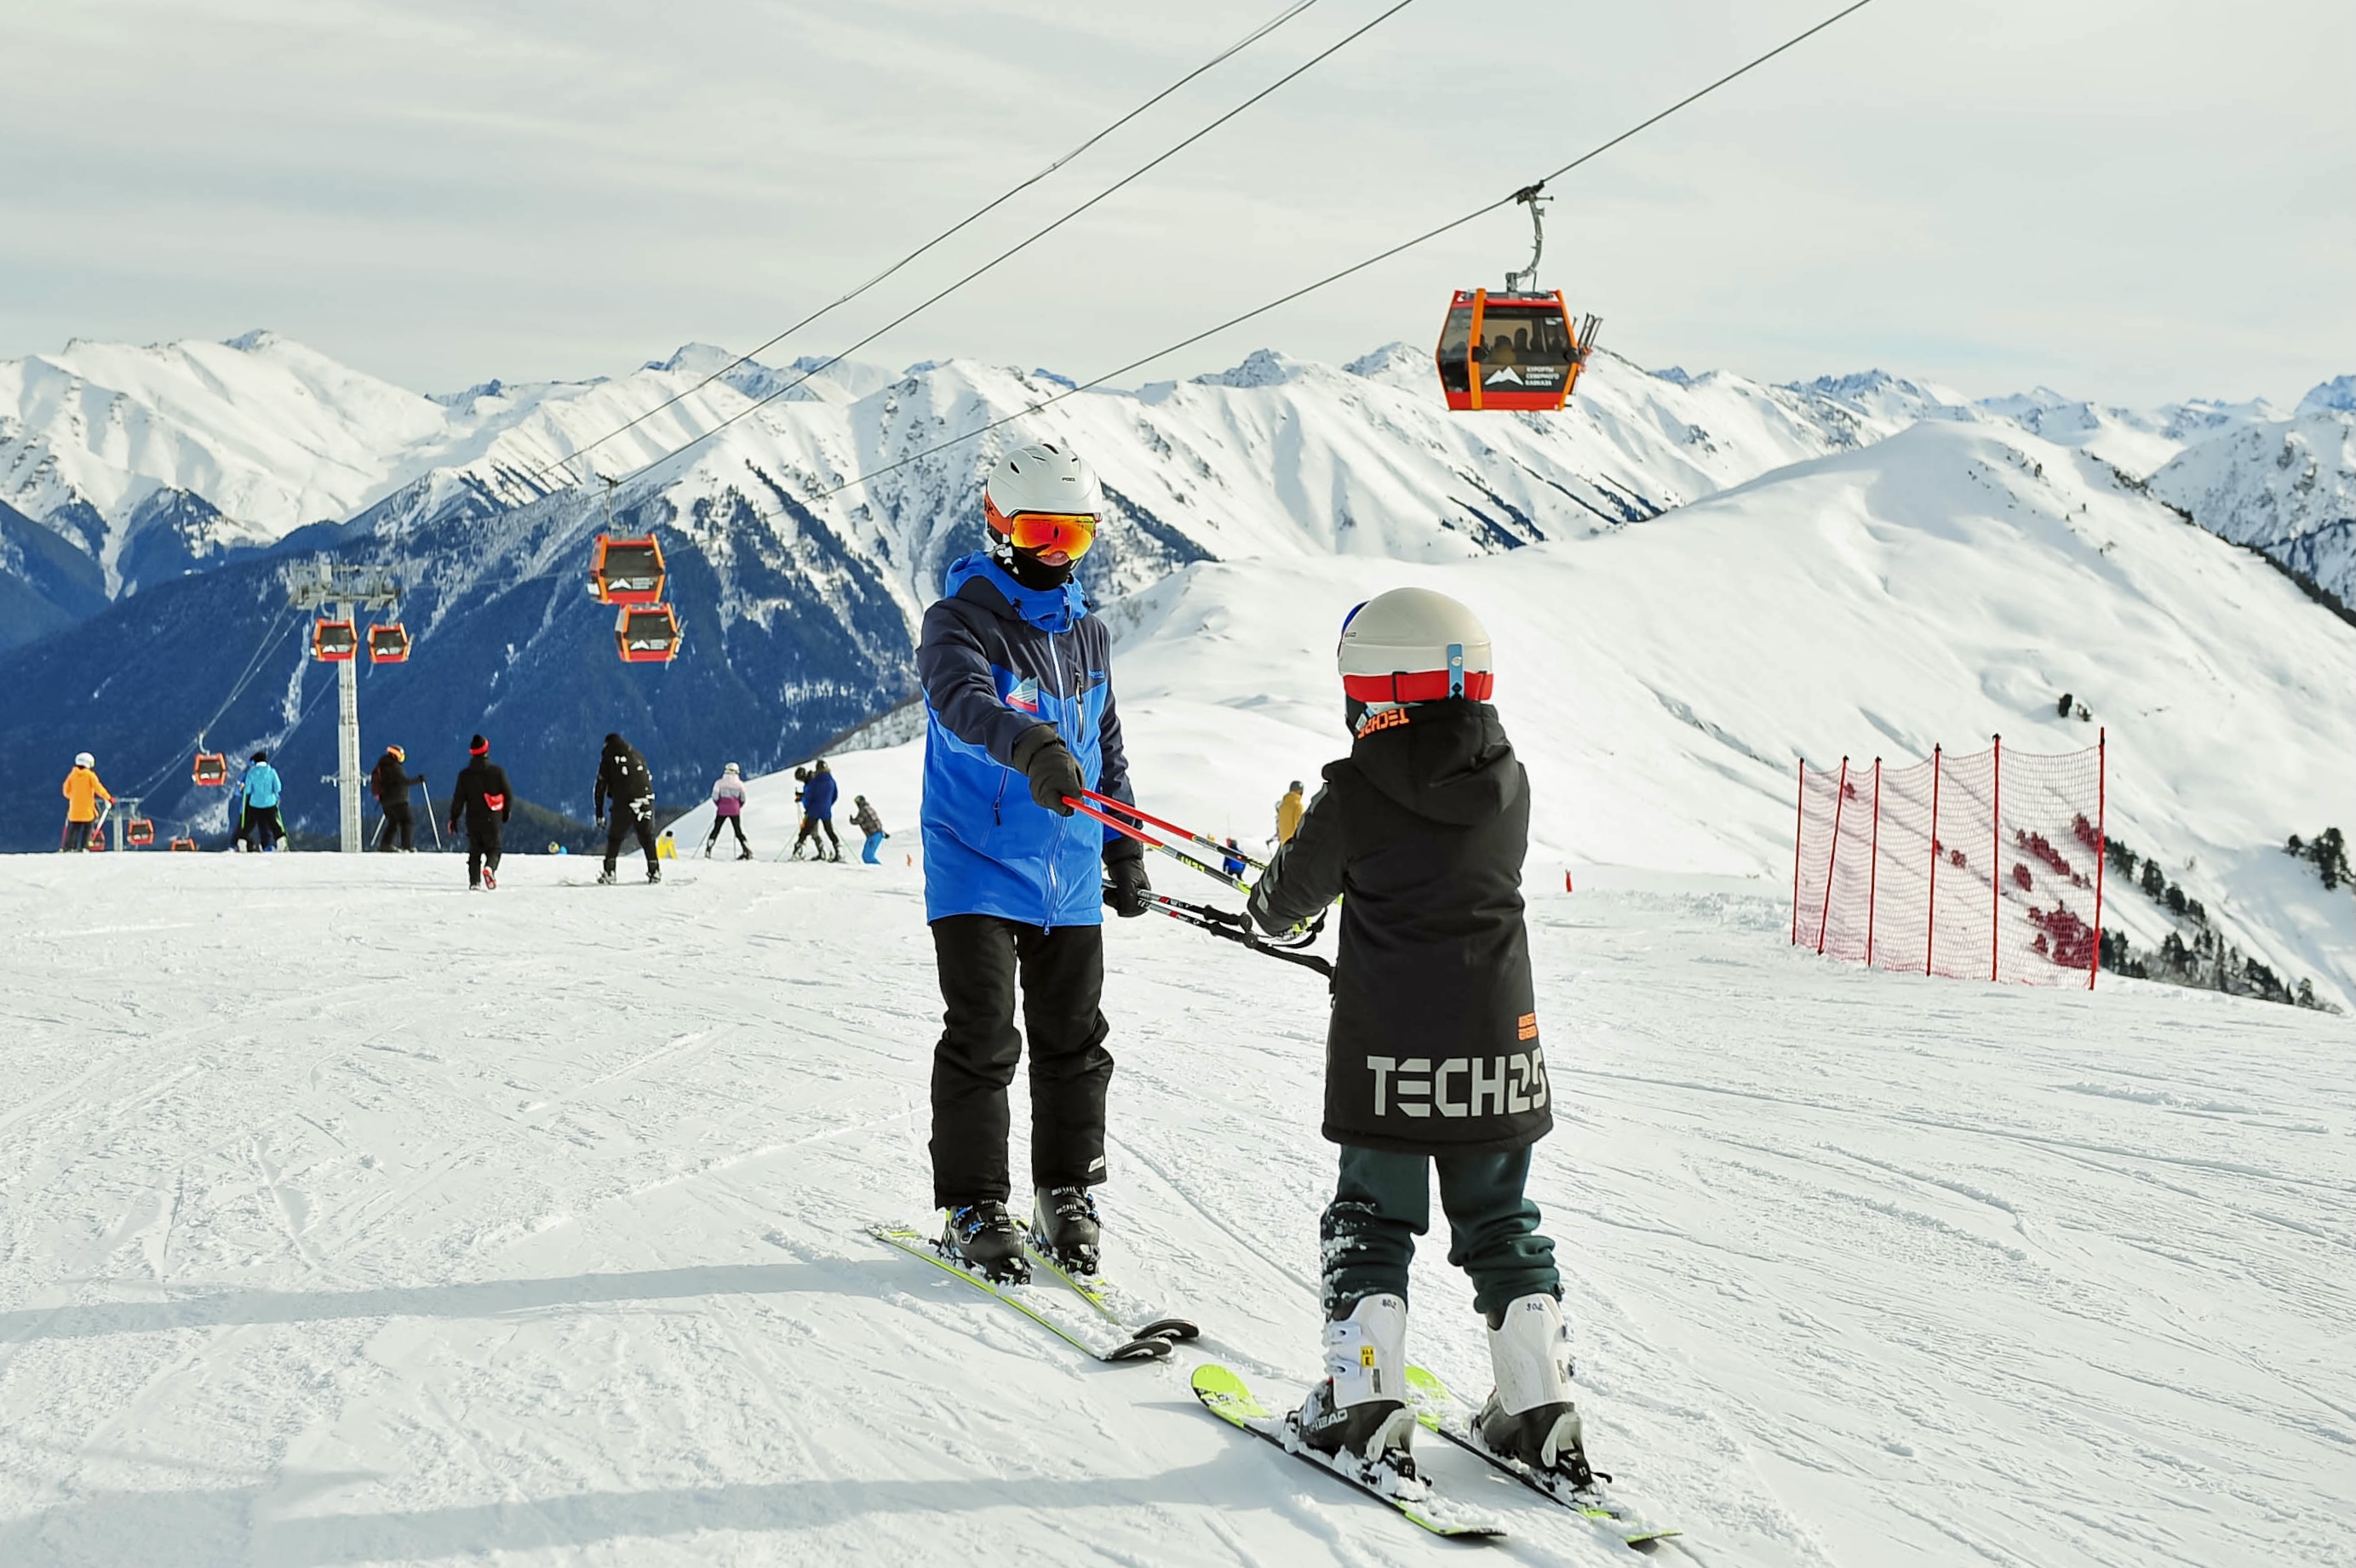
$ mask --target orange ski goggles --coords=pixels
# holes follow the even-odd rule
[[[1079,560],[1093,546],[1098,520],[1095,515],[1023,511],[1006,517],[986,502],[987,520],[992,528],[1009,539],[1015,548],[1041,555],[1059,549],[1070,560]]]

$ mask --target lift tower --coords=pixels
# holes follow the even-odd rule
[[[290,580],[290,602],[295,608],[315,613],[332,607],[335,620],[355,624],[358,611],[391,609],[399,603],[399,585],[391,570],[380,566],[338,563],[321,560]],[[356,657],[345,657],[338,670],[338,769],[337,778],[340,806],[340,850],[348,855],[362,852],[360,745],[359,725]]]

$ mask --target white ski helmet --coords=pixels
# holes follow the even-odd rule
[[[736,774],[740,773],[740,767],[738,763],[732,762],[725,764],[723,770],[724,773]]]
[[[82,768],[94,768],[94,756],[87,751],[77,753],[74,761],[75,766]]]
[[[1096,518],[1103,513],[1103,493],[1092,470],[1066,447],[1048,443],[1033,443],[1007,453],[993,468],[985,484],[985,511],[991,553],[1003,564],[1014,549],[1015,518],[1022,514],[1087,518],[1087,538],[1066,543],[1066,551],[1075,561],[1092,543]]]
[[[1448,596],[1429,590],[1410,587],[1390,591],[1354,608],[1344,619],[1336,656],[1346,699],[1374,710],[1457,696],[1485,702],[1494,689],[1491,639],[1482,623],[1466,606]]]

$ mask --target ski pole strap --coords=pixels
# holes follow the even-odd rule
[[[1333,964],[1322,956],[1263,938],[1251,932],[1248,918],[1209,906],[1192,904],[1155,893],[1149,900],[1151,906],[1175,920],[1285,962],[1312,969],[1332,981],[1335,972]]]
[[[1240,849],[1146,813],[1130,803],[1119,800],[1092,790],[1083,789],[1083,796],[1113,811],[1166,832],[1176,834],[1201,848],[1242,859],[1251,868],[1263,871],[1268,869],[1266,863],[1247,854]]]
[[[1248,892],[1248,885],[1224,870],[1148,835],[1136,827],[1118,819],[1079,799],[1065,795],[1063,803],[1078,812],[1111,827],[1149,848],[1157,850],[1241,892]]]

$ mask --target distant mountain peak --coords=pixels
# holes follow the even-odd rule
[[[243,352],[254,352],[273,346],[283,340],[271,329],[258,327],[223,340],[225,347]]]
[[[2316,386],[2302,398],[2295,412],[2301,416],[2319,412],[2356,412],[2356,374],[2344,374]]]
[[[1193,378],[1195,383],[1241,389],[1280,385],[1298,379],[1302,370],[1302,364],[1275,350],[1264,347],[1255,350],[1237,365],[1225,371],[1208,373]]]

